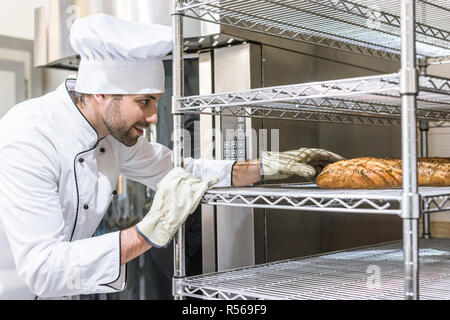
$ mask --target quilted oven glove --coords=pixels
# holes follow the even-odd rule
[[[158,183],[152,206],[147,214],[136,226],[138,233],[155,248],[167,247],[174,235],[187,218],[198,206],[203,195],[210,187],[218,182],[218,178],[210,178],[203,180],[196,178],[187,172],[182,168],[178,167],[173,169]]]
[[[301,176],[311,180],[328,164],[345,159],[341,156],[323,149],[311,148],[299,148],[301,149],[282,152],[268,151],[263,151],[260,158],[261,170],[265,180],[276,180],[288,178],[294,175]]]

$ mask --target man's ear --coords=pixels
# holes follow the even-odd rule
[[[94,94],[93,97],[96,102],[103,105],[103,103],[104,105],[107,99],[107,95],[103,94]]]

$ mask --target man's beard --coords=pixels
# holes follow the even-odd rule
[[[126,121],[122,119],[120,108],[120,99],[113,98],[106,108],[105,114],[103,117],[103,122],[106,127],[111,135],[117,140],[127,146],[130,147],[136,144],[138,140],[139,136],[133,136],[132,132],[133,126],[129,127],[126,123]]]

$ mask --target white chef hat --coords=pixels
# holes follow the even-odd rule
[[[163,57],[171,51],[173,46],[171,27],[162,25],[146,24],[126,21],[106,14],[95,14],[75,21],[71,29],[70,40],[72,47],[81,57],[75,89],[78,92],[90,94],[147,94],[164,92],[164,74]]]

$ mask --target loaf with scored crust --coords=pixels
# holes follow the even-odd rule
[[[372,189],[395,188],[402,187],[402,159],[364,157],[340,161],[327,165],[316,178],[316,183],[320,188],[341,189]],[[419,186],[450,186],[450,158],[427,157],[429,158],[418,158],[417,166],[418,172],[418,182]]]

